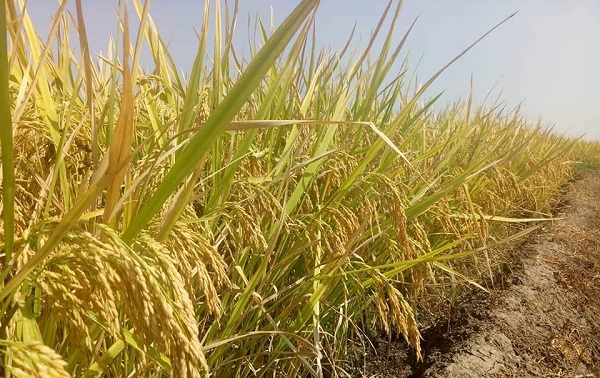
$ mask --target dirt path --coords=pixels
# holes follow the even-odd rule
[[[488,295],[480,291],[453,310],[448,322],[423,332],[425,361],[417,363],[405,346],[394,343],[388,346],[385,360],[376,357],[366,364],[361,377],[552,377],[600,377],[600,170],[585,172],[569,189],[565,198],[565,204],[557,215],[560,219],[551,224],[511,255],[513,271],[504,279],[512,283],[505,289]]]
[[[473,318],[464,326],[471,331],[461,341],[454,343],[446,353],[435,353],[435,348],[431,348],[427,369],[411,376],[439,377],[600,377],[600,170],[587,172],[570,188],[566,198],[566,205],[558,215],[559,219],[527,243],[519,253],[523,256],[523,267],[511,277],[514,285],[499,295],[484,316],[479,319]]]

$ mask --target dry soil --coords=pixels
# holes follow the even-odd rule
[[[512,267],[505,280],[511,283],[507,288],[487,294],[482,291],[455,308],[447,321],[423,332],[425,361],[417,362],[400,340],[385,347],[386,353],[366,362],[358,376],[371,377],[600,377],[600,170],[586,171],[568,187],[563,204],[556,215],[558,219],[531,238],[511,255]]]

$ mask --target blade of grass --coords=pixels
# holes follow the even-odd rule
[[[6,2],[2,1],[0,5],[0,118],[0,141],[2,164],[2,209],[4,245],[4,262],[5,266],[9,265],[12,258],[14,238],[14,206],[16,185],[15,181],[14,162],[13,131],[13,127],[11,113],[11,99],[9,93],[9,74],[6,17]]]
[[[133,219],[123,234],[123,240],[130,243],[160,209],[171,194],[176,190],[179,185],[194,169],[205,154],[207,154],[215,139],[219,137],[260,82],[266,72],[274,63],[309,14],[314,11],[319,2],[318,0],[303,0],[277,30],[273,36],[257,54],[231,90],[218,107],[210,116],[205,125],[190,141],[189,145],[183,151],[156,190]]]
[[[113,217],[109,224],[109,219],[115,206],[119,199],[123,182],[127,171],[127,167],[124,163],[129,159],[134,130],[134,125],[133,121],[134,113],[134,100],[132,76],[129,64],[130,54],[129,56],[130,49],[128,15],[127,5],[125,3],[123,14],[123,96],[121,104],[119,116],[109,148],[109,159],[108,174],[110,177],[107,190],[104,217],[104,222],[114,228],[116,224],[117,220]]]
[[[79,39],[84,72],[86,95],[86,105],[90,114],[90,125],[92,137],[92,143],[91,150],[93,163],[96,164],[99,158],[98,145],[98,129],[95,117],[95,109],[93,104],[94,92],[94,83],[92,73],[93,69],[90,56],[87,34],[83,13],[83,8],[81,0],[76,0],[77,26],[77,30],[79,35]]]

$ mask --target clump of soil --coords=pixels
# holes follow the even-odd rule
[[[417,362],[413,354],[400,339],[389,343],[383,340],[376,346],[380,353],[368,357],[355,376],[375,377],[600,377],[600,170],[586,172],[571,185],[555,222],[547,226],[517,250],[511,252],[511,270],[505,279],[513,284],[505,289],[488,294],[481,291],[455,306],[446,321],[423,331],[424,362]]]

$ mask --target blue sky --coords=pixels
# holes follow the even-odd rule
[[[519,11],[517,15],[472,50],[452,67],[433,85],[429,96],[445,90],[442,102],[449,102],[468,95],[471,75],[474,79],[474,93],[477,101],[481,101],[496,83],[495,93],[511,107],[522,103],[522,111],[533,121],[539,117],[547,124],[556,126],[554,131],[572,136],[586,135],[586,139],[600,140],[600,0],[405,0],[397,31],[398,41],[416,16],[418,20],[404,50],[422,82],[490,28],[514,12]],[[317,17],[317,37],[319,45],[340,48],[356,23],[358,37],[355,43],[365,45],[387,2],[382,0],[322,0]],[[204,4],[203,0],[152,0],[151,13],[163,36],[170,44],[170,50],[178,64],[184,69],[191,66],[197,44],[194,29],[200,29]],[[115,35],[117,1],[100,1],[84,0],[83,5],[92,51],[105,52],[109,35]],[[240,0],[240,18],[237,31],[240,40],[245,39],[247,16],[259,15],[268,22],[272,9],[276,22],[281,22],[299,1],[277,0]],[[57,8],[56,2],[47,0],[29,0],[28,5],[30,13],[43,38],[43,32],[48,29],[52,12]]]

